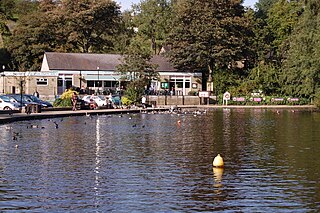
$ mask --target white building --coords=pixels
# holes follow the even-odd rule
[[[57,85],[57,93],[62,94],[64,90],[72,86],[83,88],[87,88],[90,92],[99,90],[101,92],[109,90],[114,90],[120,86],[125,85],[125,82],[121,82],[121,76],[117,71],[117,65],[122,64],[122,56],[117,54],[98,54],[76,53],[62,53],[46,52],[44,56],[41,69],[43,73],[47,72],[54,73],[58,76]],[[202,89],[201,83],[202,79],[202,76],[200,72],[185,72],[176,70],[168,60],[164,56],[156,55],[151,59],[151,63],[159,65],[158,66],[156,71],[160,74],[160,81],[153,81],[151,87],[159,93],[174,88],[177,95],[187,95],[192,91],[196,92]]]

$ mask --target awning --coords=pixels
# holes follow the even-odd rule
[[[96,75],[84,75],[84,79],[87,80],[95,80],[110,81],[119,81],[120,77],[121,76],[115,76],[99,75],[100,76]]]

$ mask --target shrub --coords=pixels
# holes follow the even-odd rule
[[[73,93],[74,92],[76,91],[69,89],[71,90],[66,90],[59,98],[54,101],[53,106],[56,107],[67,107],[72,106],[71,98]],[[76,93],[78,94],[77,91]]]
[[[125,96],[122,96],[121,99],[121,103],[124,105],[128,106],[132,104],[134,102],[130,100]]]

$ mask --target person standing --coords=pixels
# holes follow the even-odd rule
[[[146,97],[144,95],[141,100],[142,106],[144,108],[146,108]]]
[[[76,92],[73,92],[71,99],[72,103],[72,110],[75,111],[76,109],[76,108],[78,97]]]
[[[33,95],[38,98],[39,98],[39,94],[37,90],[36,90]]]

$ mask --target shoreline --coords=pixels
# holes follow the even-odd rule
[[[95,115],[112,114],[118,114],[137,113],[158,111],[166,111],[170,110],[172,106],[165,105],[163,106],[159,106],[155,108],[150,108],[142,109],[144,108],[130,109],[107,109],[85,110],[81,110],[73,111],[68,108],[45,109],[40,113],[33,113],[29,114],[21,113],[14,113],[10,114],[7,112],[2,112],[0,115],[0,124],[12,123],[17,121],[36,120],[51,118],[63,117],[76,116]],[[320,111],[317,107],[313,105],[257,105],[253,106],[241,105],[176,105],[173,107],[184,109],[192,108],[211,109],[280,109],[284,110],[286,109],[305,110],[309,110]]]

